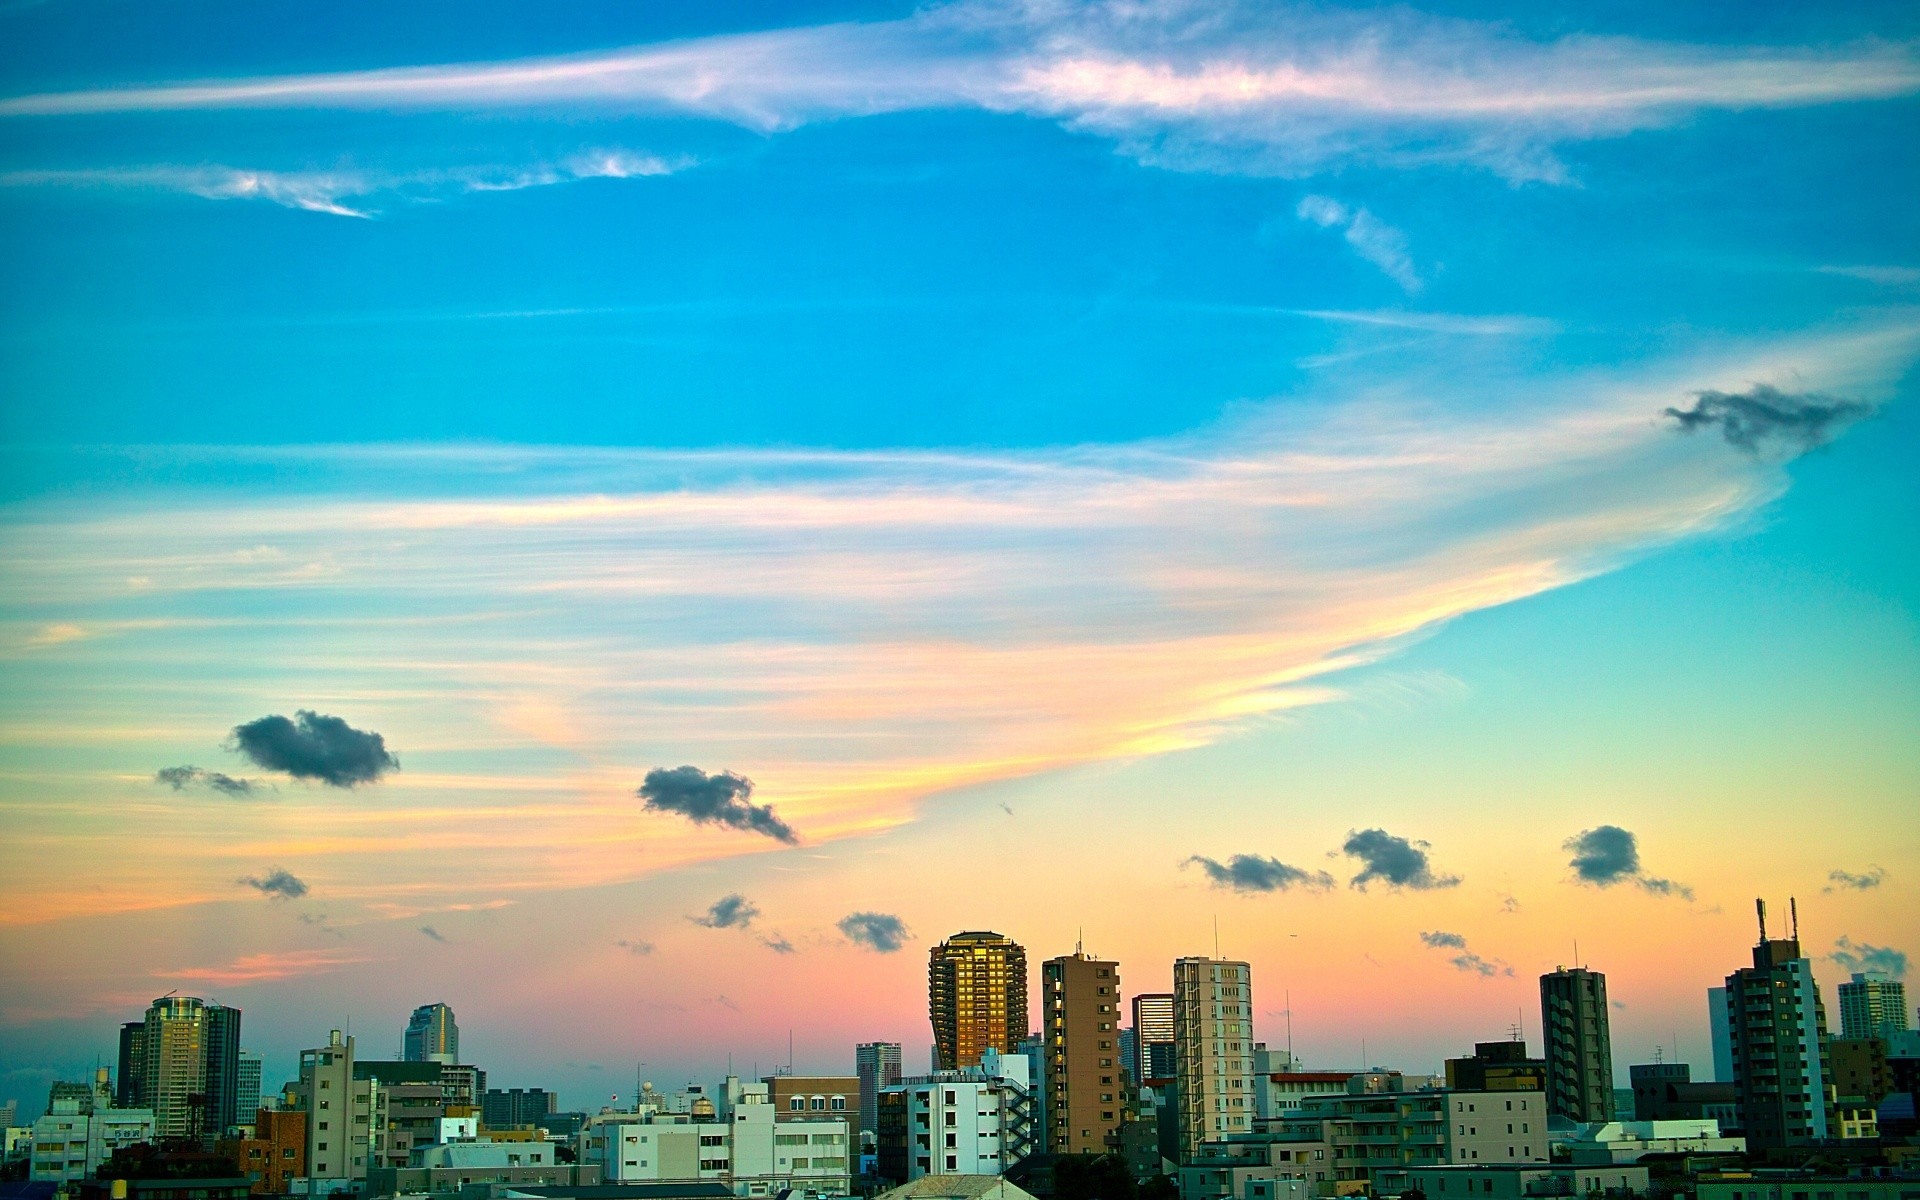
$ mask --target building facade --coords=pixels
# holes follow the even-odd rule
[[[1725,980],[1725,1006],[1740,1128],[1753,1150],[1817,1144],[1833,1136],[1824,1008],[1809,960],[1802,956],[1796,930],[1786,939],[1767,938],[1764,903],[1759,903],[1760,938],[1753,951],[1751,967],[1741,968]]]
[[[858,1076],[813,1076],[776,1075],[763,1078],[777,1121],[827,1116],[845,1120],[851,1125],[857,1116],[860,1099],[860,1081]]]
[[[1182,1162],[1195,1154],[1203,1143],[1252,1132],[1257,1103],[1255,1092],[1250,965],[1244,962],[1190,956],[1174,962],[1175,1071],[1178,1109],[1178,1148]]]
[[[306,1177],[306,1113],[298,1110],[262,1110],[255,1113],[250,1137],[225,1140],[218,1145],[219,1151],[233,1160],[250,1180],[252,1194],[278,1196],[288,1194],[292,1180]]]
[[[1029,1034],[1026,959],[1023,947],[996,932],[960,932],[932,949],[929,966],[929,1010],[933,1030],[936,1069],[946,1071],[978,1066],[988,1049],[1010,1055]]]
[[[487,1089],[481,1096],[481,1121],[484,1128],[505,1130],[526,1127],[538,1127],[544,1118],[557,1111],[557,1095],[540,1088],[514,1088],[510,1089]]]
[[[164,1139],[193,1139],[211,1142],[235,1122],[238,1101],[240,1010],[185,996],[170,996],[155,1000],[146,1013],[144,1028],[137,1041],[142,1062],[139,1074],[142,1105],[154,1112],[157,1136]],[[123,1049],[133,1039],[123,1031]]]
[[[882,1177],[900,1185],[931,1175],[998,1175],[1036,1150],[1032,1116],[1032,1097],[1026,1081],[1025,1057],[1004,1058],[991,1052],[985,1058],[989,1066],[907,1079],[880,1092],[878,1125],[878,1171]]]
[[[459,1062],[459,1031],[453,1010],[443,1002],[419,1006],[413,1011],[404,1035],[403,1057],[406,1061],[454,1063]]]
[[[1077,949],[1074,955],[1053,958],[1042,964],[1042,1030],[1048,1066],[1045,1082],[1047,1110],[1052,1116],[1048,1149],[1053,1154],[1104,1155],[1114,1145],[1119,1128],[1128,1118],[1127,1076],[1119,1050],[1120,985],[1118,963],[1089,957]]]
[[[1129,1067],[1135,1072],[1135,1081],[1143,1084],[1152,1079],[1171,1079],[1175,1071],[1174,1042],[1174,996],[1170,993],[1149,993],[1134,996],[1131,1003],[1137,1058]]]
[[[1608,1001],[1604,974],[1577,967],[1560,969],[1540,977],[1540,988],[1548,1112],[1580,1123],[1602,1123],[1614,1120],[1613,1078]]]
[[[1445,1060],[1445,1085],[1450,1089],[1466,1091],[1506,1091],[1515,1090],[1546,1091],[1547,1069],[1545,1060],[1529,1057],[1524,1040],[1476,1043],[1472,1056]]]
[[[261,1105],[263,1077],[263,1061],[258,1055],[242,1050],[238,1058],[234,1114],[231,1124],[251,1124]]]
[[[50,1100],[48,1113],[32,1122],[28,1179],[39,1182],[67,1183],[87,1179],[117,1150],[155,1140],[155,1116],[149,1108],[115,1108],[108,1070],[99,1068],[84,1097],[69,1095]]]
[[[816,1117],[779,1121],[766,1091],[748,1093],[710,1120],[652,1110],[606,1113],[590,1118],[581,1135],[582,1167],[597,1167],[604,1183],[709,1182],[724,1184],[736,1196],[776,1195],[787,1190],[825,1196],[850,1195],[853,1132],[846,1117]]]
[[[860,1087],[859,1128],[862,1133],[873,1133],[877,1128],[878,1095],[881,1089],[901,1081],[902,1075],[902,1048],[899,1043],[871,1042],[856,1045],[856,1074]]]
[[[1881,972],[1854,973],[1849,981],[1838,986],[1842,1036],[1849,1039],[1880,1038],[1891,1041],[1894,1035],[1912,1028],[1904,984]]]
[[[142,1020],[122,1024],[119,1034],[118,1057],[118,1072],[116,1076],[116,1105],[128,1108],[140,1106],[146,1102],[144,1086],[146,1021]]]
[[[307,1176],[315,1193],[337,1191],[364,1179],[373,1160],[375,1110],[379,1085],[376,1080],[355,1077],[354,1039],[334,1029],[326,1046],[301,1052],[296,1094],[300,1108],[307,1112],[306,1140]]]

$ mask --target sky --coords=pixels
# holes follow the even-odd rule
[[[968,0],[924,5],[12,0],[0,9],[0,1097],[32,1106],[113,1054],[115,1028],[173,989],[239,1006],[271,1086],[334,1027],[390,1058],[414,1005],[452,1004],[465,1054],[502,1086],[547,1086],[578,1108],[736,1069],[850,1071],[855,1041],[895,1040],[926,1061],[925,953],[960,929],[1006,932],[1038,962],[1076,947],[1118,959],[1128,993],[1168,988],[1174,957],[1218,953],[1252,962],[1258,1035],[1317,1069],[1375,1064],[1428,1073],[1475,1041],[1538,1034],[1537,974],[1577,961],[1608,974],[1617,1071],[1662,1049],[1709,1073],[1704,992],[1748,959],[1755,898],[1798,903],[1803,944],[1823,985],[1920,954],[1920,415],[1920,12],[1905,4],[1259,5]]]

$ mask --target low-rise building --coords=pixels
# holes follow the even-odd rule
[[[706,1181],[724,1183],[737,1196],[773,1195],[789,1189],[797,1193],[830,1196],[847,1195],[851,1186],[851,1119],[858,1109],[842,1115],[776,1120],[775,1108],[762,1084],[738,1090],[729,1081],[727,1110],[710,1119],[652,1109],[603,1113],[590,1117],[580,1136],[582,1164],[598,1166],[606,1184],[666,1181]]]
[[[878,1170],[881,1177],[899,1184],[929,1175],[998,1175],[1036,1150],[1032,1094],[1026,1081],[1026,1056],[1004,1056],[988,1051],[981,1066],[910,1079],[882,1089],[879,1097]]]
[[[1876,1177],[1824,1176],[1795,1172],[1727,1172],[1700,1177],[1695,1184],[1695,1200],[1920,1200],[1920,1175],[1909,1173]]]
[[[1632,1165],[1582,1166],[1547,1164],[1487,1164],[1483,1165],[1440,1165],[1382,1171],[1373,1192],[1378,1196],[1398,1196],[1415,1190],[1431,1200],[1520,1200],[1535,1197],[1620,1197],[1645,1195],[1650,1184],[1647,1168]]]
[[[287,1193],[292,1179],[306,1176],[306,1113],[302,1111],[282,1111],[258,1109],[248,1136],[220,1141],[217,1152],[231,1159],[252,1182],[252,1193],[259,1195],[282,1195]]]
[[[1316,1097],[1304,1100],[1294,1116],[1270,1123],[1275,1144],[1325,1145],[1334,1193],[1370,1184],[1381,1169],[1457,1164],[1544,1163],[1549,1161],[1548,1122],[1543,1093],[1530,1090],[1489,1092],[1425,1091]]]
[[[849,1116],[849,1120],[857,1120],[860,1102],[860,1081],[858,1076],[814,1076],[774,1075],[763,1078],[775,1111],[776,1120],[784,1120],[823,1116]]]
[[[29,1179],[38,1182],[70,1182],[87,1178],[118,1149],[142,1143],[151,1143],[156,1137],[156,1118],[151,1108],[112,1108],[113,1093],[106,1070],[101,1068],[84,1096],[70,1091],[51,1100],[48,1114],[36,1119],[30,1128]]]
[[[1571,1164],[1585,1166],[1634,1163],[1647,1156],[1690,1153],[1723,1154],[1743,1153],[1746,1147],[1744,1138],[1724,1136],[1715,1120],[1673,1120],[1616,1122],[1583,1126],[1565,1144]]]

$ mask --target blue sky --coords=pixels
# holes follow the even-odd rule
[[[149,992],[225,987],[284,1057],[342,1015],[393,1028],[414,1003],[445,998],[479,1029],[514,1029],[553,1004],[530,984],[488,989],[506,962],[659,1005],[661,1036],[612,1011],[550,1035],[572,1061],[614,1063],[667,1035],[689,1071],[813,1021],[823,1069],[856,1036],[922,1042],[913,959],[945,931],[995,922],[1050,955],[1077,925],[1037,868],[1096,811],[1112,814],[1105,856],[1065,872],[1076,887],[1117,887],[1098,941],[1149,985],[1211,911],[1243,914],[1252,958],[1325,1013],[1323,1064],[1365,1031],[1417,1070],[1504,1022],[1572,932],[1637,990],[1627,1032],[1700,1042],[1699,993],[1741,958],[1751,895],[1796,889],[1833,943],[1914,947],[1917,500],[1912,362],[1920,342],[1920,18],[1906,6],[1179,6],[157,5],[55,0],[0,8],[1,544],[15,568],[0,589],[0,805],[9,810],[0,962],[21,985],[0,1009],[1,1096],[78,1069]],[[1250,852],[1310,864],[1363,824],[1428,843],[1466,882],[1443,893],[1221,894],[1180,861]],[[350,791],[264,773],[220,747],[240,722],[310,707],[385,734],[403,769]],[[632,790],[650,767],[739,771],[803,833],[799,849],[641,812]],[[1748,448],[1664,416],[1706,392],[1840,412],[1806,440],[1775,431]],[[1605,821],[1638,834],[1646,868],[1598,889],[1567,878],[1563,839]],[[900,863],[937,855],[1011,871],[989,904],[963,905]],[[1442,919],[1515,975],[1466,978],[1413,936]],[[1347,994],[1383,963],[1423,979],[1451,1016]],[[185,763],[261,780],[248,802],[158,787],[153,772]],[[757,900],[763,927],[731,940],[683,920],[729,889]],[[901,915],[914,937],[887,955],[832,933],[851,909]],[[878,982],[844,1014],[795,1013],[791,999],[855,967]],[[234,882],[277,865],[309,882],[307,896],[271,898]],[[1324,959],[1278,966],[1288,922],[1322,930]],[[543,1071],[546,1051],[500,1038],[499,1067]],[[1823,894],[1831,871],[1873,867],[1880,883]],[[1576,933],[1616,911],[1646,937]],[[1644,879],[1679,878],[1693,897],[1656,896]],[[583,1065],[550,1082],[598,1088]]]

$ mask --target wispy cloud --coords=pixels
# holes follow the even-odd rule
[[[732,928],[743,929],[749,927],[759,915],[759,909],[742,895],[736,893],[728,895],[713,903],[705,913],[687,918],[694,923],[709,928],[721,929]]]
[[[266,953],[243,956],[223,965],[206,967],[190,967],[156,970],[153,974],[156,978],[223,986],[229,986],[329,973],[343,967],[373,961],[367,957],[346,949],[319,949]]]
[[[379,799],[328,789],[355,817],[278,804],[256,852],[325,870],[332,902],[403,902],[415,912],[470,896],[474,855],[488,855],[484,877],[501,891],[610,882],[726,856],[787,849],[775,839],[644,815],[631,790],[652,762],[739,764],[758,785],[751,798],[823,845],[905,823],[929,796],[985,782],[1199,746],[1340,696],[1336,674],[1385,657],[1450,618],[1561,587],[1742,515],[1786,486],[1781,462],[1666,430],[1658,413],[1678,398],[1734,380],[1777,377],[1867,395],[1910,363],[1916,330],[1896,327],[1631,375],[1561,375],[1510,394],[1462,377],[1460,401],[1441,388],[1319,396],[1175,440],[1000,454],[950,451],[640,451],[527,447],[335,447],[185,451],[213,478],[223,463],[299,462],[309,478],[351,481],[350,493],[154,493],[6,516],[0,619],[25,627],[33,613],[190,614],[216,602],[254,614],[250,622],[142,627],[118,638],[116,656],[164,681],[181,658],[242,657],[268,629],[280,654],[306,665],[302,691],[442,763],[466,753],[513,769],[394,775]],[[338,883],[398,850],[425,847],[450,864],[432,895],[343,894]],[[1367,883],[1449,879],[1448,862],[1402,864],[1426,852],[1394,830],[1353,860]],[[50,866],[10,880],[10,919],[63,910],[52,898],[73,881]],[[64,735],[77,747],[110,744],[154,711],[149,699]],[[232,547],[267,544],[295,563],[326,555],[338,569],[324,580],[288,576],[282,562],[234,557]],[[130,815],[123,836],[169,835],[179,806]],[[77,905],[151,904],[152,889],[124,889]],[[350,598],[352,621],[310,621],[315,604]],[[568,766],[547,756],[554,720],[565,723]],[[179,682],[178,702],[205,706],[204,693]]]
[[[1845,936],[1837,937],[1834,949],[1829,956],[1841,969],[1850,972],[1879,972],[1897,980],[1904,979],[1909,965],[1909,959],[1906,953],[1895,948],[1878,946],[1862,942],[1857,943]]]
[[[1829,883],[1822,890],[1827,893],[1838,891],[1862,891],[1877,888],[1884,882],[1887,874],[1883,867],[1871,866],[1867,871],[1858,873],[1837,869],[1830,871],[1828,877]]]
[[[1381,221],[1364,208],[1353,209],[1327,196],[1308,195],[1297,204],[1296,216],[1319,227],[1339,230],[1345,240],[1359,256],[1376,267],[1409,293],[1419,292],[1423,284],[1411,260],[1405,236],[1401,231]]]
[[[249,876],[238,880],[239,884],[249,887],[272,899],[284,900],[300,898],[308,894],[309,888],[305,882],[283,868],[275,867],[263,876]]]
[[[450,194],[508,192],[595,179],[624,179],[668,175],[692,165],[692,159],[666,157],[621,149],[597,149],[572,155],[556,162],[517,167],[468,167],[400,172],[372,170],[266,170],[217,165],[192,166],[163,164],[128,167],[20,170],[0,173],[0,187],[104,189],[140,193],[189,195],[211,200],[256,200],[304,211],[365,219],[380,216],[378,205],[438,199]]]
[[[1882,43],[1835,49],[1699,46],[1591,36],[1527,40],[1499,25],[1389,10],[1345,14],[1301,6],[1006,5],[980,2],[928,7],[906,19],[733,34],[569,56],[37,94],[0,100],[0,117],[214,108],[504,109],[690,113],[770,131],[835,117],[961,106],[1033,115],[1110,138],[1141,159],[1178,167],[1301,175],[1354,157],[1392,163],[1473,162],[1516,178],[1561,178],[1554,144],[1670,124],[1702,109],[1778,108],[1911,95],[1920,88],[1920,66],[1909,46]]]
[[[1421,942],[1430,949],[1458,951],[1448,957],[1448,961],[1456,970],[1483,978],[1490,978],[1498,976],[1511,977],[1515,975],[1514,969],[1503,960],[1497,958],[1489,959],[1469,949],[1467,939],[1459,933],[1447,931],[1426,931],[1419,934]]]

